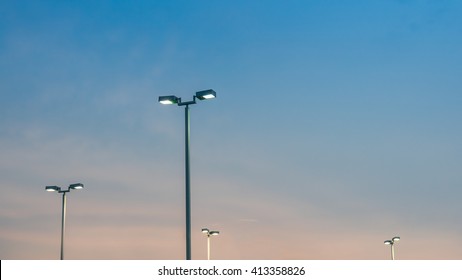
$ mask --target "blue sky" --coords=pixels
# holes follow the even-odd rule
[[[41,1],[1,1],[0,8],[0,259],[53,259],[59,257],[60,200],[57,194],[45,193],[44,186],[84,182],[86,189],[69,194],[66,257],[73,259],[182,259],[184,255],[184,129],[182,108],[157,104],[157,96],[174,94],[188,100],[198,90],[214,88],[218,98],[191,107],[191,134],[193,259],[206,259],[206,241],[199,231],[203,226],[222,231],[213,241],[213,257],[221,259],[387,259],[390,251],[382,242],[396,235],[402,236],[396,252],[397,259],[462,259],[461,194],[462,172],[461,124],[462,4],[458,1]]]

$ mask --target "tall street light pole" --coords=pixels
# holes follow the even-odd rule
[[[190,116],[189,105],[196,104],[196,98],[200,100],[204,100],[211,99],[216,97],[216,92],[212,89],[201,91],[195,93],[192,101],[187,101],[183,102],[180,98],[173,95],[167,96],[159,96],[159,103],[166,105],[175,104],[179,106],[185,106],[185,175],[186,217],[186,260],[191,260],[191,216],[190,193]]]
[[[203,228],[201,232],[207,235],[207,259],[210,260],[210,237],[215,235],[219,235],[219,231],[211,231],[207,228]]]
[[[62,190],[60,187],[56,186],[46,186],[46,191],[52,192],[56,191],[63,194],[62,197],[62,207],[61,226],[61,241],[60,256],[60,260],[64,260],[64,237],[65,233],[66,213],[66,193],[70,192],[73,189],[77,190],[82,189],[83,189],[84,185],[80,183],[75,183],[77,184],[71,184],[68,188],[67,190]]]
[[[391,249],[391,260],[394,260],[395,259],[394,254],[394,243],[400,240],[400,237],[396,236],[394,237],[390,240],[386,240],[385,239],[384,244],[389,245],[390,245]]]

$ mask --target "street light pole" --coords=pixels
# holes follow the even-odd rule
[[[190,116],[189,105],[196,104],[196,98],[200,100],[204,100],[211,99],[216,97],[216,92],[211,89],[208,90],[200,91],[195,94],[192,101],[188,101],[182,102],[181,98],[177,97],[173,95],[167,96],[159,96],[158,102],[165,105],[176,104],[179,106],[185,106],[185,187],[186,221],[186,260],[191,260],[191,256],[192,252],[191,247],[191,222],[190,183]]]
[[[191,215],[190,192],[190,116],[189,105],[186,105],[185,108],[185,190],[186,202],[185,200],[186,208],[186,259],[191,261]]]
[[[52,192],[57,191],[58,193],[62,193],[62,205],[61,226],[61,241],[60,256],[60,260],[64,260],[64,238],[65,234],[66,212],[66,205],[67,199],[66,194],[71,191],[70,190],[74,189],[78,190],[79,189],[83,189],[84,185],[80,183],[76,183],[78,184],[72,184],[69,186],[67,190],[62,190],[60,187],[56,186],[46,186],[46,191]]]
[[[219,235],[219,231],[211,231],[207,228],[203,228],[202,231],[203,234],[204,232],[207,236],[207,259],[210,260],[210,240],[211,236],[218,235]]]
[[[400,237],[398,236],[393,237],[391,240],[386,240],[385,239],[384,244],[389,245],[390,245],[391,249],[391,260],[394,260],[395,259],[394,252],[394,243],[400,240]]]
[[[60,259],[63,260],[64,258],[64,239],[65,231],[66,213],[66,193],[69,191],[62,191],[62,214],[61,233],[61,246]]]

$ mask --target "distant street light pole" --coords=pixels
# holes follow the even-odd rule
[[[391,260],[394,260],[395,259],[394,254],[394,243],[400,240],[400,237],[396,236],[397,237],[394,237],[390,240],[386,240],[385,239],[384,244],[389,245],[390,245],[391,249]]]
[[[201,232],[207,235],[207,255],[209,261],[210,259],[210,237],[215,235],[219,235],[219,231],[211,231],[207,228],[203,228]]]
[[[212,99],[216,97],[216,92],[212,89],[196,92],[195,96],[193,96],[193,100],[191,101],[182,102],[181,98],[177,97],[173,95],[167,96],[159,96],[158,102],[165,105],[176,104],[179,106],[185,106],[185,181],[186,203],[186,260],[191,260],[191,216],[190,193],[190,154],[189,150],[190,144],[190,118],[189,105],[196,104],[196,99],[203,100]]]
[[[75,183],[77,184],[71,184],[68,188],[67,190],[61,190],[61,188],[57,186],[46,186],[46,191],[52,192],[56,191],[63,194],[62,197],[62,205],[61,236],[61,242],[60,259],[63,260],[64,258],[64,236],[65,232],[66,212],[66,193],[70,192],[70,190],[74,189],[76,190],[83,189],[84,185],[80,183]]]

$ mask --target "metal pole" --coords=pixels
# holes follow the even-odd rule
[[[208,250],[207,248],[208,252],[208,260],[210,260],[210,236],[208,233],[207,240],[208,243],[207,246]]]
[[[66,192],[63,192],[62,201],[62,216],[61,235],[61,248],[60,259],[63,260],[64,258],[64,236],[65,232],[66,210]]]
[[[391,246],[391,255],[393,261],[394,259],[394,243],[392,243]]]
[[[191,219],[190,198],[190,158],[189,154],[190,136],[190,118],[189,105],[186,105],[185,108],[185,180],[186,202],[186,260],[191,260]]]

